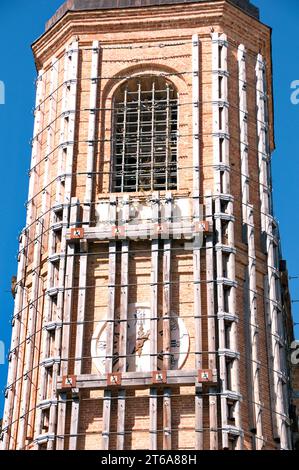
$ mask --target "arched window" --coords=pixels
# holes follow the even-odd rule
[[[116,192],[130,192],[177,189],[177,163],[178,95],[173,85],[163,77],[145,76],[130,79],[120,86],[116,93],[114,102],[113,141],[113,167],[112,190]]]

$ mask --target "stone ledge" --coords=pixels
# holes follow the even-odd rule
[[[64,16],[69,11],[100,10],[106,10],[144,7],[157,6],[164,6],[173,4],[196,3],[206,3],[216,0],[67,0],[56,12],[50,20],[46,24],[46,31],[48,30]],[[259,9],[252,4],[251,4],[249,0],[229,0],[229,2],[240,8],[254,18],[259,19]]]

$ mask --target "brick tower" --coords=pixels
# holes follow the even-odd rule
[[[260,22],[258,9],[245,0],[67,0],[48,23],[44,34],[32,45],[38,73],[35,120],[26,225],[20,237],[18,273],[2,440],[3,449],[291,449],[288,411],[289,369],[286,357],[285,322],[280,283],[278,227],[272,211],[271,180],[271,154],[274,148],[271,62],[271,29]]]

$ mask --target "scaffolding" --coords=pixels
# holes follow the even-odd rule
[[[257,314],[258,308],[257,304],[256,263],[255,236],[255,231],[253,205],[250,204],[249,169],[248,146],[248,131],[247,80],[246,67],[247,55],[245,47],[242,43],[238,50],[238,67],[240,79],[239,84],[240,116],[239,114],[240,126],[240,146],[242,177],[242,227],[245,232],[245,241],[248,247],[248,264],[245,274],[245,284],[249,294],[245,294],[246,311],[248,311],[250,326],[248,333],[248,357],[251,362],[251,369],[248,373],[248,394],[252,397],[253,405],[250,409],[250,427],[255,433],[255,449],[260,450],[264,447],[264,443],[262,421],[262,412],[260,386],[260,366],[259,345],[258,341],[259,337],[259,322]]]
[[[194,448],[199,449],[243,449],[245,436],[251,436],[255,449],[263,449],[271,439],[264,434],[263,411],[271,411],[276,438],[284,450],[290,446],[286,405],[286,372],[282,358],[284,343],[282,335],[280,295],[277,274],[277,238],[270,197],[269,142],[265,66],[263,58],[228,40],[225,34],[214,32],[209,39],[200,40],[196,33],[185,43],[190,44],[190,70],[134,76],[100,77],[100,66],[104,47],[95,40],[90,48],[82,48],[77,41],[70,44],[59,58],[53,58],[50,69],[41,71],[37,81],[37,94],[26,226],[20,237],[18,273],[8,382],[3,429],[2,448],[7,449],[79,449],[81,433],[79,420],[86,391],[101,391],[102,395],[95,397],[103,404],[99,447],[107,451],[114,445],[119,450],[126,449],[127,421],[127,409],[132,390],[143,390],[149,405],[149,444],[151,450],[173,448],[175,428],[172,417],[179,386],[194,389]],[[129,358],[135,358],[137,353],[128,349],[131,273],[136,240],[147,241],[145,250],[150,260],[150,273],[145,284],[149,289],[149,351],[150,371],[131,370]],[[86,373],[84,361],[102,358],[85,352],[89,289],[107,290],[107,313],[104,321],[106,334],[103,374]],[[192,261],[192,280],[186,282],[192,289],[194,314],[173,314],[175,288],[185,282],[173,280],[174,253],[180,253],[182,240],[189,243],[186,252]],[[187,367],[173,366],[174,347],[173,328],[178,318],[193,319],[194,336],[193,347],[175,354],[191,357]],[[238,112],[240,135],[236,141],[240,148],[241,170],[238,175],[242,189],[240,202],[233,194],[231,176],[235,171],[231,157],[230,108]],[[104,243],[108,269],[107,284],[100,286],[87,284],[91,257],[100,255],[91,247]],[[256,266],[259,261],[255,242],[257,231],[255,217],[259,217],[266,242],[267,270],[264,290],[258,288]],[[249,344],[247,398],[240,393],[240,318],[246,323]],[[87,111],[88,138],[85,142],[86,157],[84,172],[76,169],[78,112]],[[251,85],[256,95],[258,147],[249,146],[248,127],[247,90]],[[102,80],[115,80],[121,83],[112,106],[108,109],[98,105]],[[270,408],[262,404],[260,372],[264,366],[274,384]],[[107,110],[113,114],[112,136],[97,138],[98,115]],[[189,75],[192,99],[183,102],[170,77]],[[98,169],[98,143],[111,143],[112,162],[108,171]],[[261,365],[259,333],[262,329],[272,347],[268,365]],[[179,166],[179,144],[185,140],[191,142],[192,164]],[[180,106],[186,106],[192,119],[192,134],[180,133]],[[201,131],[200,113],[202,105],[208,106],[212,116],[212,130],[206,134]],[[111,193],[101,194],[95,202],[97,176],[109,175]],[[250,175],[248,153],[250,149],[259,156],[259,177],[256,182]],[[236,256],[246,255],[245,285],[241,287],[236,272]],[[89,82],[89,108],[80,108],[78,96],[83,79]],[[199,70],[203,42],[209,42],[211,63],[209,70]],[[204,165],[201,139],[210,135],[213,163]],[[90,71],[88,79],[80,76],[80,59],[83,51],[90,51]],[[235,242],[236,223],[243,224],[247,247],[243,252]],[[180,171],[192,173],[192,185],[184,195],[180,190]],[[236,77],[229,71],[228,58],[231,47],[238,53],[238,72]],[[241,400],[247,400],[250,411],[250,432],[243,428]],[[246,68],[250,54],[256,63],[256,83],[249,84]],[[73,187],[79,175],[85,178],[83,200],[74,197]],[[211,82],[212,99],[202,100],[201,89],[206,74]],[[214,186],[203,194],[204,169],[211,171]],[[237,104],[229,103],[229,85],[233,79],[238,86]],[[258,296],[265,301],[267,320],[263,326],[260,322]],[[253,207],[249,195],[259,188],[261,210]],[[237,307],[237,297],[240,289],[246,299],[243,318]],[[236,203],[242,204],[241,221],[235,213]],[[41,189],[38,180],[41,163],[44,169]],[[112,417],[117,414],[117,428],[112,430]],[[60,135],[59,145],[55,147],[57,127]],[[205,426],[206,412],[209,417],[209,428]],[[46,141],[44,156],[42,145],[44,134]],[[206,313],[202,314],[204,297],[206,302]],[[164,47],[179,47],[173,42]],[[96,203],[98,207],[98,218],[95,222]],[[30,289],[25,283],[30,275]],[[52,166],[57,175],[52,179]],[[115,337],[119,345],[115,351]]]

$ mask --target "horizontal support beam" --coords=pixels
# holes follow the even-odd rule
[[[158,239],[156,238],[167,239],[171,238],[180,239],[191,239],[195,237],[199,234],[206,234],[212,232],[208,222],[204,221],[190,222],[185,222],[181,222],[167,223],[141,223],[136,225],[127,224],[115,226],[108,223],[95,227],[89,227],[73,229],[69,229],[66,233],[67,241],[72,242],[82,239],[93,241],[101,240],[120,239],[134,239],[138,238],[143,239]]]
[[[72,376],[72,381],[71,381],[76,389],[101,389],[121,387],[122,388],[151,387],[154,382],[157,387],[157,383],[153,379],[153,372],[149,371],[150,372],[127,372],[120,374],[114,374],[118,376],[114,386],[109,373],[109,378],[107,375],[87,374]],[[162,380],[160,385],[198,385],[199,373],[195,368],[190,370],[173,370],[163,371],[166,376]],[[66,377],[59,376],[57,382],[57,388],[59,392],[66,389],[65,384],[68,382]],[[214,369],[211,373],[210,381],[217,384],[217,373]],[[71,390],[72,386],[67,387]]]

